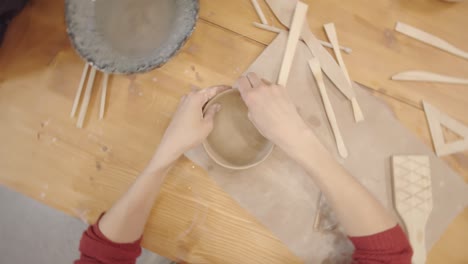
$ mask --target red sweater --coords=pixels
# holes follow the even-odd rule
[[[350,237],[351,242],[355,245],[355,251],[353,255],[353,264],[411,264],[412,249],[405,234],[398,225],[393,228],[377,234],[363,237]],[[88,228],[83,234],[81,239],[80,246],[81,258],[74,263],[78,264],[135,264],[137,258],[141,253],[141,247],[140,245],[141,239],[132,243],[124,244],[113,243],[102,234],[97,223]]]

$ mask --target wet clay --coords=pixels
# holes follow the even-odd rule
[[[205,108],[217,103],[221,105],[221,109],[216,115],[214,121],[214,129],[203,144],[206,151],[218,164],[231,169],[243,169],[254,166],[262,161],[269,155],[273,148],[273,144],[262,136],[248,118],[248,110],[237,89],[231,89],[220,94],[209,102]]]

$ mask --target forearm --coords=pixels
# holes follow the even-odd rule
[[[102,233],[110,240],[119,243],[129,243],[138,240],[142,235],[148,218],[156,198],[159,193],[167,172],[171,168],[171,163],[165,161],[156,154],[145,170],[136,180],[130,188],[112,207],[103,217],[99,223],[99,227]]]
[[[326,197],[349,236],[363,236],[378,233],[396,226],[396,221],[393,217],[373,195],[342,167],[318,140],[311,130],[307,129],[301,132],[301,141],[287,147],[289,153],[310,175]]]

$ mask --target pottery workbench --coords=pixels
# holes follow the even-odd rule
[[[113,76],[109,82],[107,116],[99,122],[99,84],[102,76],[98,75],[83,129],[77,129],[69,115],[84,63],[72,48],[66,34],[62,0],[44,0],[31,2],[13,22],[0,49],[0,184],[85,221],[92,222],[126,190],[150,158],[171,118],[180,97],[194,87],[205,87],[216,84],[231,84],[255,59],[276,34],[252,27],[251,22],[258,20],[250,1],[201,0],[200,18],[194,34],[178,55],[161,68],[142,75]],[[398,34],[393,29],[396,22],[401,21],[426,30],[451,42],[462,49],[468,50],[467,24],[468,2],[453,4],[430,0],[407,1],[366,1],[362,0],[344,1],[335,0],[319,1],[306,0],[310,7],[308,19],[314,33],[325,40],[321,24],[335,22],[341,44],[353,48],[353,54],[344,56],[352,79],[366,86],[379,98],[387,103],[401,122],[431,147],[431,140],[421,103],[423,99],[468,125],[468,91],[465,86],[390,81],[389,77],[397,72],[416,69],[463,77],[468,75],[468,62]],[[185,158],[181,158],[169,175],[146,228],[143,244],[146,248],[173,259],[182,259],[190,263],[300,263],[299,259],[269,231],[225,193],[204,171]],[[468,208],[451,223],[429,254],[428,263],[467,263],[468,225]],[[468,152],[442,158],[468,182]],[[203,227],[184,237],[184,232],[193,225],[200,210],[206,211]],[[275,26],[281,27],[264,3],[260,1],[268,20]]]

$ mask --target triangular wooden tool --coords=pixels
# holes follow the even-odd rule
[[[423,104],[426,116],[429,126],[432,137],[432,139],[437,156],[442,156],[464,151],[464,150],[468,150],[468,127],[460,122],[441,112],[433,106],[423,100]],[[457,134],[464,138],[454,142],[446,143],[443,134],[441,125],[443,125]]]

